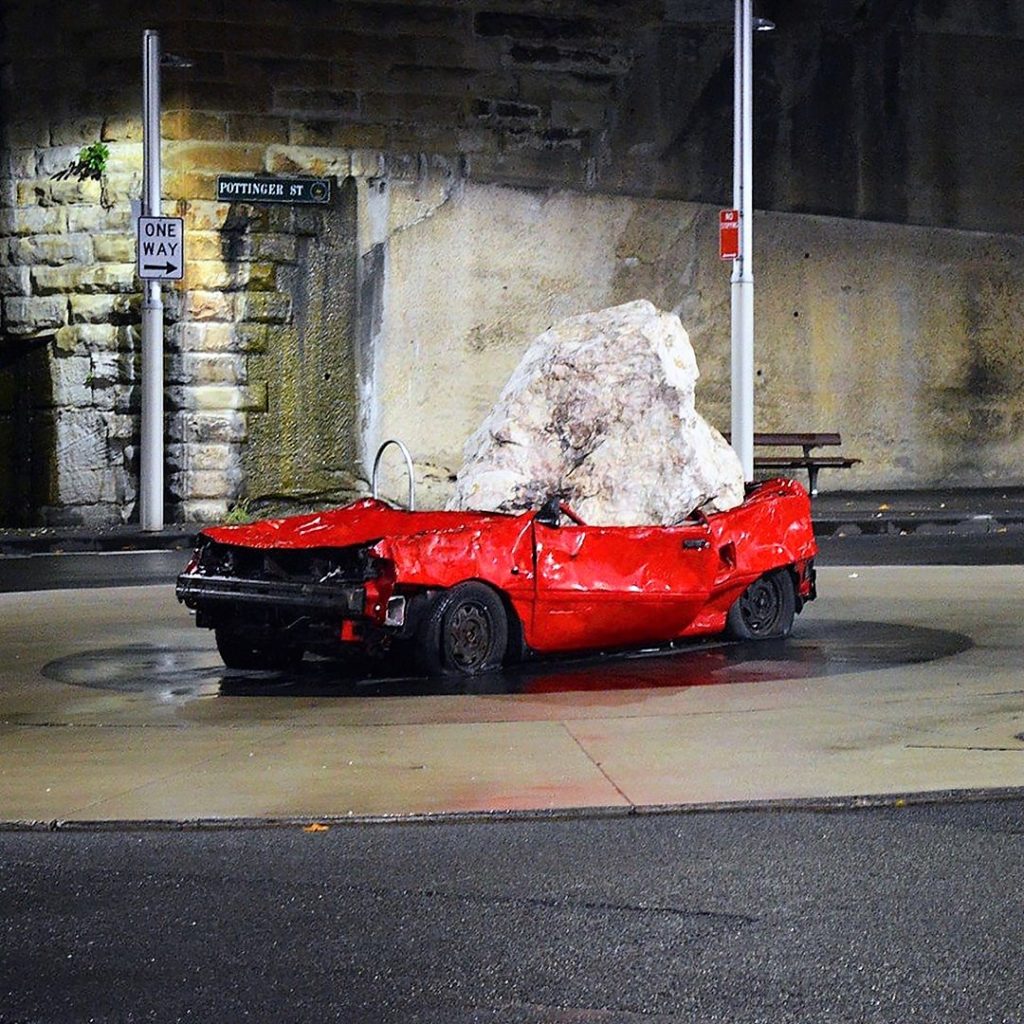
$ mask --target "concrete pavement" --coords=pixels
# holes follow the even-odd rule
[[[195,629],[167,586],[0,594],[0,820],[10,824],[153,820],[324,819],[415,815],[605,809],[610,813],[679,806],[773,800],[850,798],[964,789],[1024,787],[1024,626],[1020,612],[1024,567],[823,567],[819,599],[805,611],[785,652],[709,645],[686,653],[584,664],[556,663],[502,691],[455,697],[431,695],[420,685],[378,680],[358,687],[337,685],[323,665],[309,667],[297,678],[238,676],[222,669],[209,634]]]

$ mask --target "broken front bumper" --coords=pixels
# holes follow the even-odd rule
[[[342,585],[331,583],[272,581],[185,573],[178,577],[175,590],[178,600],[191,609],[218,604],[230,605],[247,604],[328,613],[342,617],[364,614],[367,602],[367,587],[356,585]]]

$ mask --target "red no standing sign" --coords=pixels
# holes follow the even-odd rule
[[[720,256],[721,260],[736,260],[739,255],[739,227],[740,215],[738,210],[734,209],[720,210],[719,219],[719,236]]]

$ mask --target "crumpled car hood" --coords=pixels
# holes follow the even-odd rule
[[[260,549],[307,549],[365,544],[386,537],[394,539],[412,536],[425,532],[453,530],[468,527],[484,527],[490,524],[507,523],[518,517],[498,513],[429,511],[413,512],[396,509],[378,500],[366,498],[344,508],[305,515],[263,520],[247,525],[211,527],[202,531],[202,535],[220,543]]]

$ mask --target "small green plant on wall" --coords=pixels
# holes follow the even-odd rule
[[[82,148],[79,152],[77,159],[73,159],[66,168],[54,174],[54,178],[60,180],[75,177],[80,181],[91,180],[101,180],[107,169],[107,164],[110,154],[109,147],[101,142],[96,142]]]
[[[101,142],[96,142],[82,148],[79,154],[78,159],[74,166],[74,172],[80,180],[92,179],[99,180],[106,171],[108,158],[110,154],[109,147]]]
[[[230,506],[227,513],[222,522],[227,525],[244,525],[252,522],[255,518],[251,510],[248,498],[240,498],[233,502]]]
[[[66,167],[51,176],[58,181],[77,177],[78,182],[95,181],[100,182],[100,204],[105,209],[110,209],[113,204],[109,195],[106,175],[110,153],[110,149],[105,143],[98,141],[80,148],[77,158],[71,160]]]

